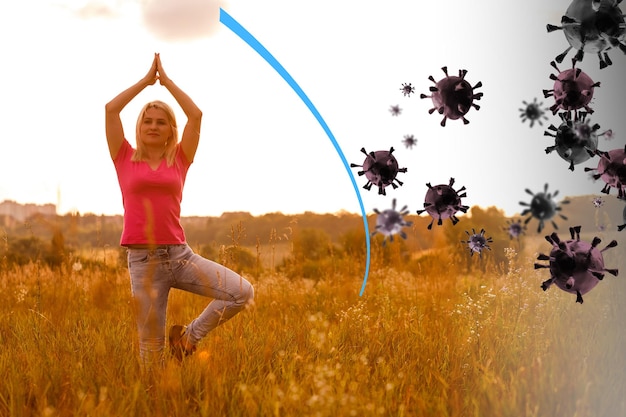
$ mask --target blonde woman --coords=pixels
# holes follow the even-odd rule
[[[106,135],[109,149],[117,174],[124,206],[124,222],[120,244],[127,248],[132,294],[135,302],[141,364],[144,370],[153,370],[163,366],[165,357],[166,309],[170,289],[175,288],[213,298],[201,314],[186,325],[171,325],[169,332],[170,351],[179,360],[195,351],[197,343],[211,331],[244,309],[254,298],[254,289],[248,281],[228,268],[195,254],[186,242],[185,234],[180,222],[180,206],[187,171],[194,159],[199,140],[202,112],[187,94],[182,91],[166,74],[161,63],[159,54],[155,54],[150,70],[141,80],[119,94],[106,105]],[[125,136],[120,116],[122,109],[145,88],[154,84],[158,81],[170,92],[188,118],[179,142],[177,125],[172,108],[162,101],[148,102],[141,111],[136,124],[136,149],[132,148]]]

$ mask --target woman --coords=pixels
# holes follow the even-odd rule
[[[159,54],[155,54],[150,70],[141,80],[118,95],[106,105],[106,135],[110,154],[115,166],[122,195],[124,210],[124,224],[120,243],[127,248],[132,294],[136,304],[140,354],[143,370],[153,370],[164,365],[167,297],[172,287],[213,298],[203,312],[186,326],[174,325],[169,330],[170,351],[179,360],[195,351],[197,343],[212,330],[234,316],[253,300],[254,289],[247,280],[223,266],[195,254],[186,243],[184,231],[180,223],[180,204],[187,171],[194,158],[199,140],[202,112],[188,96],[164,73]],[[172,94],[188,118],[179,143],[175,115],[168,105],[160,101],[146,103],[139,115],[136,127],[136,150],[126,141],[119,113],[138,93],[148,86],[155,84],[157,80]]]

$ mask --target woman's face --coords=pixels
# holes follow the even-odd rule
[[[168,120],[167,113],[161,109],[152,107],[147,109],[143,118],[140,130],[141,138],[144,144],[144,145],[154,147],[164,147],[168,140],[170,140],[172,135],[172,130]]]

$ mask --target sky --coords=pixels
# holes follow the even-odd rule
[[[604,183],[592,181],[583,168],[597,166],[597,157],[569,171],[567,162],[543,150],[555,140],[543,134],[550,123],[558,125],[561,118],[550,113],[543,126],[521,123],[519,108],[536,97],[548,108],[554,99],[543,97],[542,90],[552,88],[550,61],[569,46],[562,31],[546,33],[547,22],[558,26],[569,0],[506,2],[487,0],[438,2],[351,0],[228,0],[39,0],[4,2],[0,16],[1,54],[0,81],[3,158],[0,168],[0,198],[25,203],[55,203],[59,213],[123,214],[123,207],[114,167],[107,149],[104,126],[104,105],[120,92],[142,78],[150,67],[154,52],[159,52],[165,71],[204,111],[200,146],[188,175],[182,205],[182,216],[218,216],[224,212],[245,211],[257,215],[272,212],[360,213],[359,200],[348,171],[354,175],[366,213],[390,208],[395,197],[399,207],[406,205],[412,213],[422,208],[428,184],[446,184],[454,176],[456,189],[466,186],[465,206],[498,207],[511,217],[523,209],[518,202],[532,199],[524,190],[542,191],[546,182],[557,197],[599,194]],[[254,49],[218,20],[220,7],[261,43],[293,78],[320,114],[348,163],[363,164],[362,148],[372,151],[395,149],[394,154],[406,172],[396,176],[404,184],[384,195],[361,188],[367,180],[357,175],[360,168],[347,169],[327,133],[293,89]],[[625,146],[626,56],[616,48],[609,53],[614,65],[600,71],[597,57],[587,54],[578,66],[602,85],[594,91],[592,122],[613,131],[613,139],[599,138],[601,151]],[[470,109],[467,126],[455,119],[440,127],[441,115],[427,113],[433,102],[418,97],[433,85],[427,77],[442,78],[444,65],[452,75],[465,68],[471,85],[482,81],[480,110]],[[147,88],[121,112],[127,138],[134,145],[134,127],[139,110],[148,100],[159,99],[176,104],[165,88],[157,84]],[[402,142],[405,135],[414,135],[418,144],[409,150]],[[407,97],[400,90],[403,83],[411,83],[416,92]],[[571,52],[558,68],[567,69],[575,52]],[[181,128],[186,119],[179,107],[174,105]],[[392,116],[390,106],[400,105],[401,115]]]

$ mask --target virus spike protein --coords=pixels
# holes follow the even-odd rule
[[[580,226],[570,227],[571,240],[562,241],[555,232],[545,238],[553,247],[549,255],[539,254],[537,260],[549,261],[548,265],[534,263],[534,269],[549,268],[551,277],[542,283],[541,287],[545,292],[553,283],[562,290],[576,295],[576,302],[583,304],[582,296],[591,290],[604,278],[605,271],[617,277],[619,270],[605,268],[602,252],[619,244],[614,239],[602,251],[596,248],[601,242],[600,238],[594,237],[591,243],[580,240]]]
[[[450,218],[454,226],[460,220],[454,215],[459,211],[466,213],[470,206],[461,205],[461,198],[466,197],[466,193],[458,194],[466,189],[463,187],[455,191],[452,187],[455,181],[454,178],[451,178],[448,185],[442,184],[433,187],[430,183],[426,184],[428,188],[425,198],[424,209],[416,211],[418,215],[426,211],[433,218],[427,228],[431,231],[434,220],[437,219],[437,224],[442,226],[442,219]]]
[[[372,185],[376,185],[379,190],[378,194],[386,195],[385,187],[391,185],[394,189],[404,184],[395,178],[399,172],[406,173],[408,168],[400,168],[396,159],[393,155],[394,149],[392,146],[389,151],[379,151],[367,153],[365,148],[361,148],[361,152],[367,155],[362,165],[352,163],[350,167],[361,167],[364,169],[358,172],[359,176],[365,175],[368,181],[362,188],[370,190]]]
[[[405,221],[403,217],[409,213],[406,205],[400,210],[396,212],[396,201],[395,197],[392,201],[392,209],[387,209],[381,212],[377,209],[373,209],[377,215],[376,228],[371,235],[372,237],[378,233],[384,234],[382,245],[385,247],[387,236],[392,243],[395,235],[398,234],[404,239],[408,238],[406,234],[402,229],[413,224],[411,221]]]
[[[598,171],[592,176],[596,180],[601,178],[605,183],[605,187],[600,191],[608,195],[611,187],[617,188],[618,198],[626,200],[626,146],[623,148],[614,149],[607,152],[595,151],[600,157],[597,168],[585,168],[585,172],[592,171]]]
[[[558,190],[552,194],[547,192],[548,188],[547,182],[544,186],[544,191],[535,194],[529,188],[524,191],[533,197],[530,203],[519,202],[520,205],[529,207],[522,211],[521,215],[524,216],[528,215],[524,222],[525,226],[532,218],[536,218],[539,222],[537,232],[540,233],[544,227],[545,221],[551,220],[554,229],[558,229],[557,224],[552,219],[562,208],[554,202],[553,197],[558,196]],[[557,214],[563,219],[567,221],[567,217],[561,214]],[[560,203],[563,204],[568,204],[569,200],[565,200]]]
[[[579,61],[583,60],[584,53],[595,53],[598,57],[600,70],[612,64],[607,52],[615,46],[626,54],[626,25],[624,15],[619,7],[620,0],[573,0],[561,19],[561,27],[549,24],[546,27],[548,33],[558,30],[562,30],[570,46],[566,48],[564,52],[558,55],[555,60],[560,63],[573,47],[577,52],[573,60]]]
[[[553,90],[543,90],[544,98],[553,96],[555,100],[555,104],[549,107],[553,114],[557,113],[559,109],[570,111],[584,108],[589,113],[593,113],[593,109],[589,105],[593,97],[594,88],[600,86],[600,82],[595,82],[584,72],[579,68],[575,68],[576,61],[572,59],[572,69],[561,71],[553,60],[550,64],[558,71],[558,74],[551,74],[550,79],[554,81]]]
[[[470,122],[465,118],[465,114],[473,107],[477,110],[481,108],[473,100],[480,100],[484,93],[475,93],[474,91],[483,85],[480,81],[472,87],[465,79],[468,70],[460,69],[458,76],[452,76],[448,75],[447,66],[442,67],[445,77],[436,82],[431,74],[428,79],[436,85],[429,88],[431,95],[420,94],[420,99],[431,98],[434,107],[429,110],[430,115],[436,110],[443,115],[441,126],[445,126],[447,119],[455,120],[461,118],[464,124],[468,124]]]

